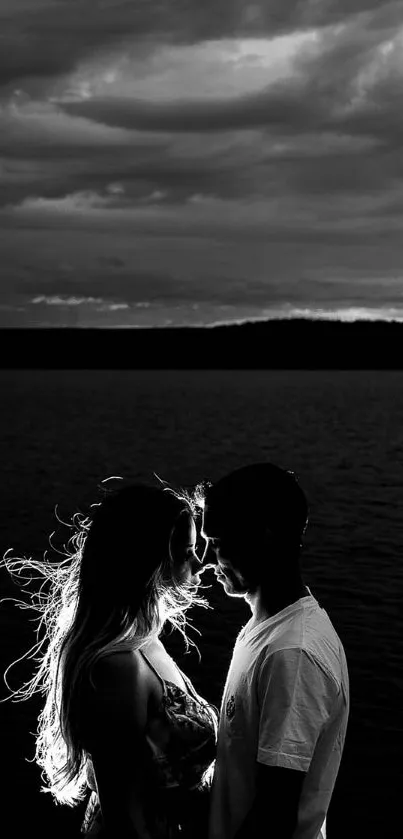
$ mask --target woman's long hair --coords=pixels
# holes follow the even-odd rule
[[[201,486],[191,492],[138,484],[124,486],[112,491],[103,488],[104,498],[92,506],[90,515],[74,514],[71,526],[75,530],[63,552],[64,560],[55,564],[46,559],[39,561],[24,557],[14,559],[6,554],[1,563],[18,582],[43,579],[42,588],[30,595],[31,603],[17,602],[22,608],[34,608],[38,615],[37,642],[26,655],[36,661],[36,672],[32,679],[10,695],[15,701],[25,700],[38,691],[46,698],[38,720],[36,739],[35,760],[42,770],[43,790],[51,792],[56,802],[73,806],[82,799],[86,790],[86,752],[78,722],[82,687],[90,681],[93,666],[100,657],[113,650],[136,649],[154,634],[158,634],[166,621],[182,632],[187,648],[190,642],[186,634],[186,611],[193,605],[208,605],[193,586],[180,584],[173,575],[170,541],[175,524],[182,513],[197,517],[202,505]]]

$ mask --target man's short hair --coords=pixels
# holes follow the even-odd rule
[[[207,537],[229,533],[246,535],[249,530],[252,539],[265,531],[270,531],[273,537],[284,543],[298,545],[306,528],[308,517],[308,507],[305,495],[299,484],[295,473],[281,468],[271,463],[256,463],[239,468],[207,487],[205,497],[205,522],[204,527]]]

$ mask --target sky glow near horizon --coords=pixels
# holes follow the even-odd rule
[[[4,0],[0,7],[1,54],[0,61],[0,326],[80,326],[123,327],[205,325],[284,317],[403,320],[403,169],[400,156],[403,124],[403,3],[362,0],[231,2],[224,0],[163,0],[157,4],[130,1]]]

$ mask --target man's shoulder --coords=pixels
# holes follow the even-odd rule
[[[339,685],[348,681],[347,666],[346,656],[342,642],[326,610],[319,607],[318,610],[314,611],[308,618],[305,624],[304,631],[304,648],[308,656],[312,659]]]
[[[275,678],[293,679],[297,678],[305,682],[315,682],[319,681],[326,685],[329,692],[338,694],[343,684],[348,691],[348,678],[347,667],[343,650],[328,649],[326,644],[321,643],[323,639],[317,639],[317,644],[308,644],[305,639],[299,643],[268,645],[261,650],[256,670],[257,674],[263,674],[266,680],[271,673]]]
[[[305,653],[309,658],[332,673],[335,669],[338,673],[341,665],[345,665],[345,654],[341,640],[327,612],[313,597],[312,601],[307,603],[304,608],[295,613],[290,620],[281,627],[276,635],[270,639],[270,648],[271,652],[289,649],[298,649]]]

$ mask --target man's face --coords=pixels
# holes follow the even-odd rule
[[[230,533],[220,529],[219,524],[215,522],[214,527],[210,524],[208,515],[205,515],[203,523],[202,532],[203,536],[208,539],[208,560],[211,560],[211,554],[215,557],[214,567],[214,571],[217,581],[221,583],[227,595],[233,597],[244,597],[247,593],[251,591],[251,587],[243,575],[239,568],[239,556],[242,551],[236,532]]]

